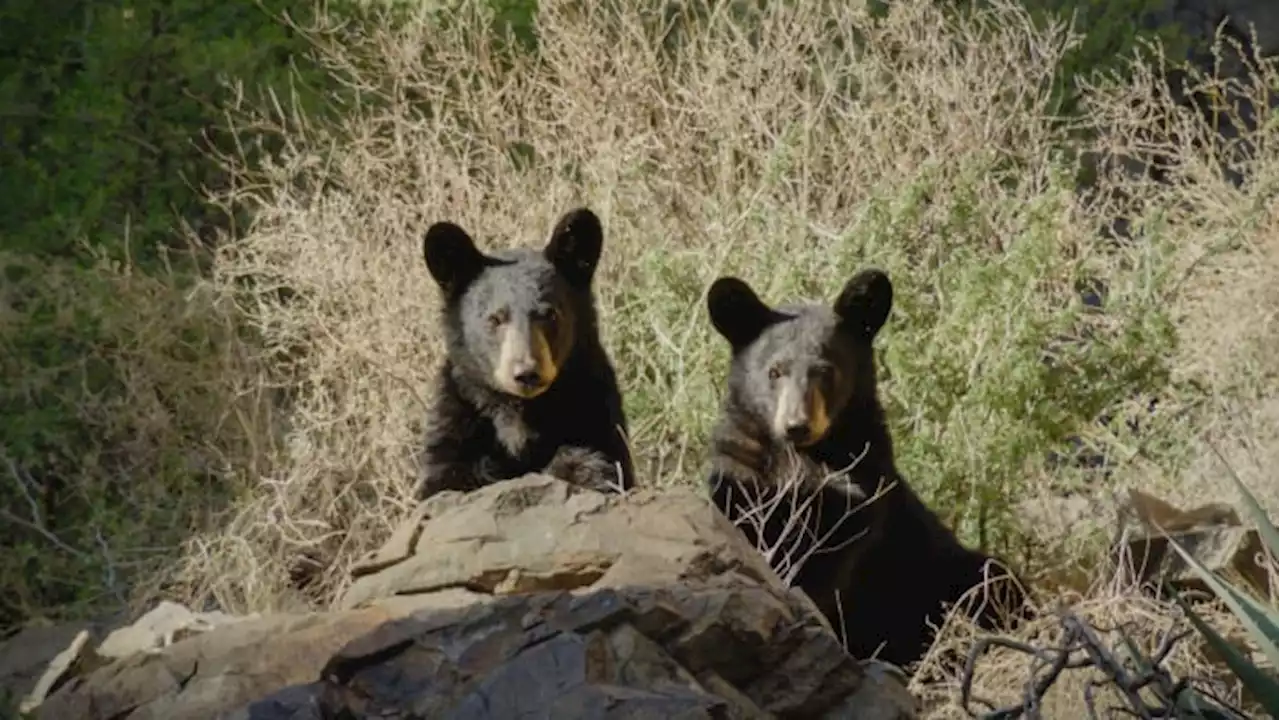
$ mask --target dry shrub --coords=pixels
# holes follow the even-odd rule
[[[1132,682],[1142,683],[1139,696],[1154,707],[1165,701],[1156,692],[1161,683],[1144,684],[1149,661],[1165,674],[1163,689],[1167,694],[1184,680],[1199,692],[1248,714],[1259,712],[1239,681],[1172,600],[1158,598],[1149,582],[1139,586],[1134,569],[1139,559],[1125,554],[1115,559],[1109,552],[1080,560],[1098,569],[1080,590],[1041,587],[1032,603],[1037,616],[1013,629],[995,633],[984,630],[959,613],[947,615],[932,646],[920,662],[911,685],[926,709],[921,717],[935,719],[970,717],[962,700],[968,683],[969,709],[984,712],[1015,707],[1035,699],[1040,717],[1107,717],[1128,714],[1110,709],[1131,707],[1115,679],[1117,668]],[[1232,644],[1259,657],[1262,652],[1238,618],[1207,592],[1191,592],[1182,596],[1196,604],[1196,612]],[[1274,599],[1278,580],[1276,563],[1262,560],[1269,594]],[[1051,665],[1069,645],[1072,664],[1053,677]],[[1252,593],[1252,587],[1235,571],[1227,570],[1222,576],[1236,587]],[[1092,635],[1069,643],[1068,626],[1073,625]],[[982,596],[981,586],[962,599],[961,605],[978,601]],[[972,664],[967,667],[954,664],[957,657]],[[1088,714],[1088,691],[1095,715]],[[1100,657],[1113,667],[1103,667]]]
[[[1244,77],[1219,77],[1193,68],[1186,73],[1184,95],[1200,97],[1201,110],[1179,104],[1159,69],[1136,65],[1131,83],[1090,88],[1085,100],[1087,118],[1102,134],[1095,150],[1124,161],[1113,163],[1103,184],[1119,199],[1114,212],[1137,218],[1134,234],[1159,237],[1168,257],[1169,289],[1165,301],[1179,337],[1171,379],[1192,389],[1166,408],[1176,441],[1128,453],[1130,481],[1188,508],[1212,500],[1234,502],[1237,498],[1228,473],[1236,471],[1273,516],[1277,509],[1276,481],[1280,475],[1277,412],[1280,318],[1275,289],[1280,281],[1278,194],[1280,190],[1280,144],[1274,107],[1277,81],[1276,60],[1250,54],[1233,39],[1222,37],[1214,50],[1220,58],[1242,58],[1253,67]],[[1135,164],[1158,166],[1159,179],[1131,172]]]
[[[193,540],[177,576],[183,600],[241,611],[324,605],[344,586],[351,561],[380,543],[408,510],[426,391],[443,347],[436,323],[437,295],[421,262],[420,235],[434,219],[458,221],[490,248],[544,242],[554,219],[572,205],[592,206],[606,223],[606,244],[597,283],[603,338],[619,370],[642,484],[696,482],[719,399],[728,350],[705,321],[704,290],[719,274],[739,274],[770,300],[829,297],[857,268],[879,264],[895,281],[897,308],[883,339],[884,395],[894,421],[905,475],[969,538],[1012,544],[1020,535],[1012,504],[1027,493],[1044,452],[1133,393],[1167,394],[1176,337],[1167,315],[1184,237],[1223,232],[1225,216],[1255,224],[1257,188],[1233,189],[1214,177],[1214,205],[1184,184],[1171,189],[1116,174],[1098,182],[1124,190],[1125,202],[1186,213],[1187,231],[1159,225],[1143,243],[1117,248],[1097,235],[1115,207],[1079,198],[1058,125],[1046,116],[1053,66],[1074,39],[1062,26],[1035,28],[1016,4],[1001,1],[963,21],[949,17],[927,0],[894,3],[881,20],[853,2],[773,3],[753,13],[727,3],[700,15],[687,3],[670,30],[671,9],[643,0],[541,4],[537,56],[496,54],[482,33],[489,21],[480,5],[465,1],[443,21],[421,6],[378,14],[358,28],[315,28],[321,58],[346,88],[337,126],[310,123],[285,102],[241,122],[278,134],[284,148],[263,172],[235,168],[244,181],[231,201],[253,205],[256,219],[244,237],[222,246],[214,279],[261,338],[259,386],[288,394],[283,440],[268,464],[242,469],[254,489],[227,525]],[[1090,120],[1113,131],[1107,143],[1145,142],[1126,114],[1134,101],[1173,111],[1138,83],[1102,90]],[[1110,287],[1108,311],[1089,314],[1077,301],[1077,285],[1089,277]],[[1181,468],[1179,439],[1195,435],[1193,427],[1171,432],[1154,466]],[[1067,344],[1046,364],[1044,348],[1085,331],[1091,342]],[[1209,151],[1180,138],[1191,168]],[[314,564],[300,588],[302,559]]]
[[[1099,133],[1092,150],[1113,159],[1099,185],[1107,195],[1108,214],[1133,218],[1131,234],[1168,258],[1163,268],[1171,277],[1164,299],[1179,340],[1170,378],[1183,389],[1161,398],[1165,404],[1139,439],[1121,429],[1109,438],[1115,445],[1132,445],[1115,467],[1116,481],[1107,490],[1133,485],[1187,509],[1216,501],[1241,506],[1230,476],[1236,473],[1274,519],[1277,499],[1277,344],[1280,338],[1275,290],[1277,283],[1279,146],[1274,111],[1251,123],[1223,100],[1245,98],[1257,109],[1273,103],[1277,77],[1275,60],[1253,59],[1259,67],[1245,80],[1216,78],[1193,70],[1187,79],[1191,89],[1216,100],[1214,106],[1240,133],[1220,135],[1203,114],[1175,102],[1157,70],[1138,65],[1130,83],[1092,87],[1085,97],[1086,119]],[[1118,641],[1108,630],[1122,627],[1143,651],[1151,655],[1170,632],[1191,629],[1181,611],[1105,574],[1106,560],[1075,543],[1075,563],[1093,571],[1083,592],[1042,589],[1041,619],[1007,636],[1041,649],[1055,647],[1064,632],[1052,611],[1062,605],[1090,623],[1109,645]],[[1194,632],[1177,644],[1163,665],[1175,679],[1192,678],[1238,708],[1243,702],[1240,686]],[[1033,659],[1016,651],[997,649],[978,663],[972,691],[1007,707],[1022,699]],[[1068,671],[1050,690],[1041,709],[1043,717],[1082,717],[1086,685],[1104,677],[1096,671]],[[943,681],[917,687],[931,718],[970,717],[958,703],[961,676],[953,674]],[[939,673],[936,663],[948,650],[967,654],[982,632],[954,616],[945,626],[921,668]],[[1213,627],[1247,647],[1245,629],[1222,607],[1205,611]],[[1096,708],[1126,706],[1110,686],[1096,690]],[[1159,180],[1137,170],[1150,163],[1159,165]],[[1270,569],[1273,603],[1277,584]]]
[[[1042,607],[1043,616],[1005,637],[1028,647],[1051,652],[1064,646],[1065,628],[1054,611],[1060,602],[1069,609],[1071,614],[1094,633],[1097,648],[1107,653],[1134,677],[1142,674],[1120,638],[1123,631],[1146,658],[1154,657],[1169,637],[1189,631],[1187,636],[1177,640],[1159,665],[1176,680],[1193,679],[1197,688],[1211,693],[1238,708],[1242,702],[1241,689],[1224,667],[1209,660],[1204,644],[1175,605],[1145,597],[1134,588],[1098,588],[1087,595],[1067,594]],[[937,663],[945,651],[954,651],[964,658],[986,634],[955,616],[922,662],[918,677],[933,674],[930,683],[914,683],[912,688],[926,709],[920,717],[935,720],[970,717],[960,700],[966,673]],[[1048,667],[1023,651],[995,645],[976,658],[970,686],[971,709],[980,712],[995,709],[974,701],[980,699],[1002,709],[1019,705],[1026,700],[1033,677],[1044,677]],[[1104,670],[1093,668],[1067,668],[1041,697],[1040,718],[1087,717],[1085,697],[1091,683],[1098,683],[1091,691],[1095,710],[1103,717],[1111,716],[1107,708],[1130,707]],[[1229,612],[1206,612],[1207,618],[1219,630],[1239,639],[1245,631]],[[1149,690],[1142,693],[1146,702],[1156,701]]]

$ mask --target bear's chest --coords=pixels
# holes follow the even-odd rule
[[[510,475],[517,475],[542,469],[551,460],[559,446],[571,439],[565,434],[565,418],[545,418],[542,413],[534,412],[532,408],[505,408],[490,416],[494,451],[505,460]]]
[[[533,402],[513,403],[498,407],[492,407],[485,414],[490,427],[491,451],[495,460],[505,469],[503,475],[509,477],[542,470],[553,458],[558,450],[565,444],[580,444],[583,440],[581,427],[593,427],[589,422],[584,425],[582,408],[573,406],[555,394],[549,393]]]
[[[503,408],[491,418],[495,444],[513,460],[524,459],[538,443],[540,435],[517,408]]]

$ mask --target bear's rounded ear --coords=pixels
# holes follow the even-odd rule
[[[471,237],[458,225],[448,222],[437,222],[428,229],[423,238],[423,254],[429,272],[440,288],[450,295],[462,292],[480,273],[486,265],[486,258],[476,247]]]
[[[713,328],[728,341],[735,352],[749,345],[771,324],[776,321],[776,313],[759,298],[747,283],[735,277],[725,276],[714,281],[707,293],[707,306]]]
[[[876,269],[868,269],[858,273],[844,287],[834,306],[835,311],[840,317],[845,326],[868,339],[874,338],[886,321],[892,306],[893,294],[892,284],[885,273]]]
[[[558,221],[544,250],[544,257],[554,265],[574,288],[584,289],[590,286],[601,254],[603,238],[601,222],[593,212],[586,208],[578,208],[568,212]]]

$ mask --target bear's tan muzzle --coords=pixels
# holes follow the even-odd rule
[[[781,383],[778,391],[775,416],[773,420],[773,431],[776,437],[789,442],[798,447],[806,447],[815,443],[825,435],[830,425],[824,396],[817,387],[792,381]]]
[[[557,377],[558,371],[549,343],[542,329],[532,324],[511,323],[505,330],[494,374],[495,384],[505,392],[518,397],[529,399],[539,396],[548,389]]]

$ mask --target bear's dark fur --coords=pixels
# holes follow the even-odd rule
[[[467,490],[539,470],[576,484],[603,489],[631,489],[635,479],[626,437],[627,424],[613,366],[599,339],[592,281],[603,242],[601,223],[591,210],[583,208],[566,213],[558,222],[547,245],[541,250],[523,248],[487,255],[478,250],[470,236],[454,223],[438,222],[427,230],[422,245],[427,268],[443,294],[442,319],[448,352],[437,377],[434,408],[428,420],[422,455],[422,471],[415,494],[421,500],[443,490]]]
[[[817,545],[826,550],[814,553],[795,570],[791,580],[811,597],[856,658],[878,657],[904,667],[917,661],[930,644],[932,632],[926,622],[939,623],[943,607],[983,580],[990,560],[992,576],[1006,572],[1003,581],[989,585],[1002,608],[1021,608],[1025,595],[1015,575],[991,557],[963,546],[897,473],[892,443],[878,398],[872,344],[892,308],[892,285],[884,273],[868,269],[851,278],[832,307],[817,305],[766,306],[743,280],[720,277],[708,291],[708,308],[714,328],[731,344],[732,356],[727,395],[712,440],[712,469],[707,482],[715,503],[781,571],[800,562]],[[975,617],[984,627],[993,628],[998,616],[990,601]],[[794,512],[806,503],[813,509],[805,517]]]

